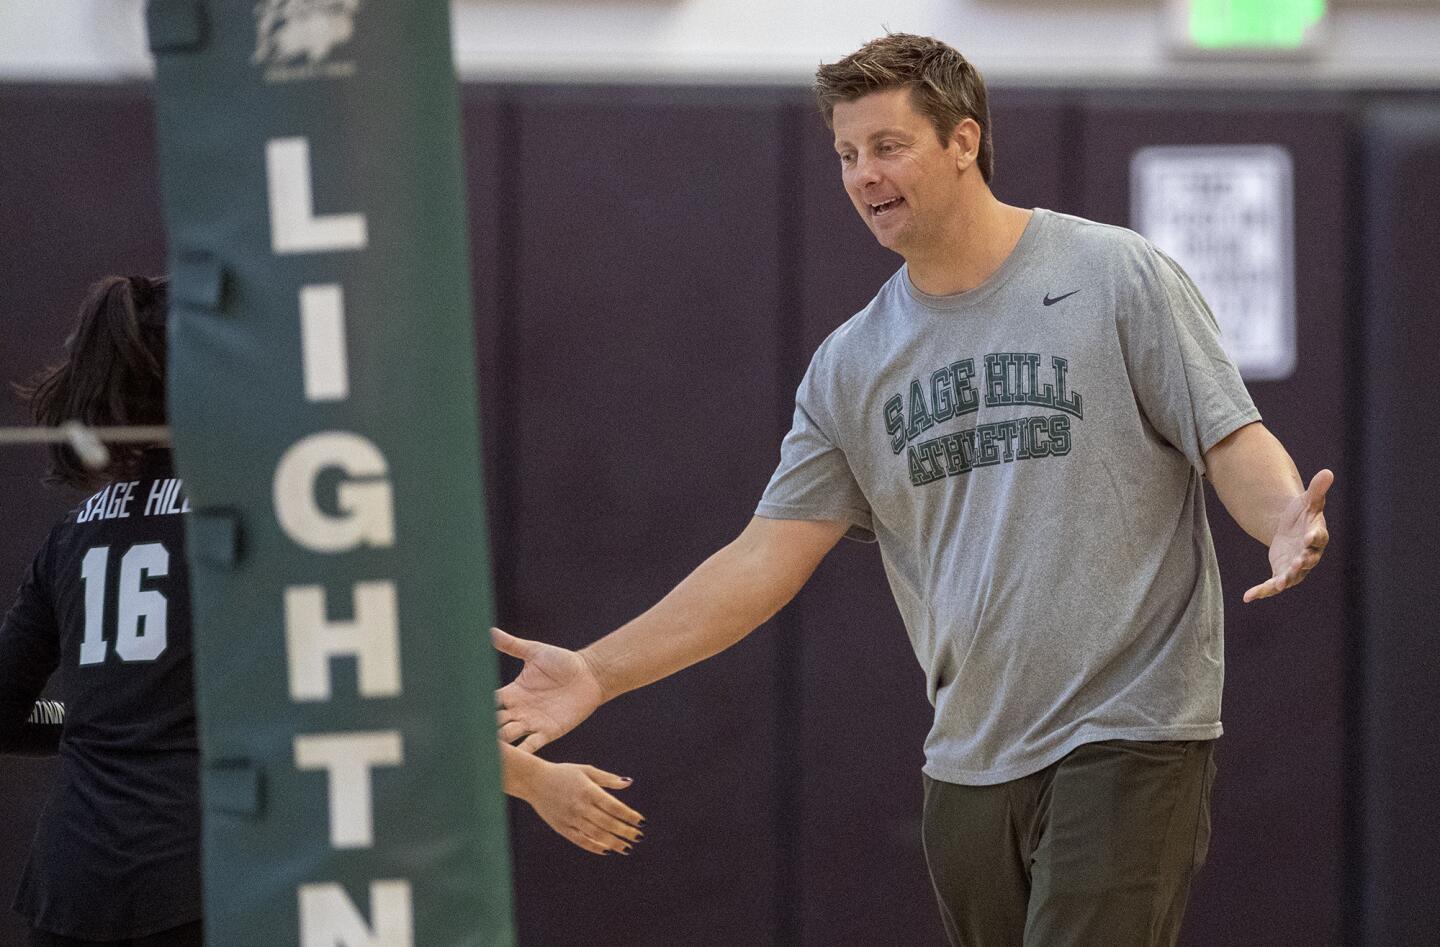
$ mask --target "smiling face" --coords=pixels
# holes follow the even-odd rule
[[[854,100],[835,104],[833,115],[836,153],[840,156],[844,187],[856,209],[880,244],[910,259],[940,250],[961,215],[964,199],[963,175],[974,167],[979,128],[971,119],[963,122],[943,145],[931,121],[915,109],[909,88],[900,87],[868,94]]]

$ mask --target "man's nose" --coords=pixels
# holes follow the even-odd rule
[[[856,157],[851,169],[851,181],[857,187],[862,187],[875,183],[878,179],[877,167],[873,161],[861,155]]]

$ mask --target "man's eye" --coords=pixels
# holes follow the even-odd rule
[[[853,153],[843,153],[839,156],[842,164],[847,165],[854,163],[855,157]]]

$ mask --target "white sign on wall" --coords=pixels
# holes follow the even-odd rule
[[[1247,380],[1279,380],[1292,374],[1296,364],[1294,278],[1293,168],[1288,150],[1277,146],[1211,146],[1203,147],[1147,147],[1134,154],[1131,166],[1131,226],[1178,262],[1196,283],[1220,324],[1226,351]]]

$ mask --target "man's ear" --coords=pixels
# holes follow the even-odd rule
[[[951,143],[957,147],[956,159],[957,169],[962,171],[976,163],[979,154],[982,132],[980,125],[972,118],[967,117],[958,122],[951,134]]]

